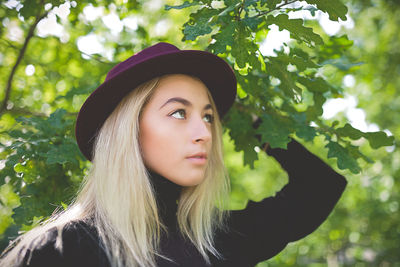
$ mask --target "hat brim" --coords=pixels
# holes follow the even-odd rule
[[[79,148],[86,158],[92,160],[92,150],[95,137],[105,121],[113,111],[122,99],[139,85],[153,78],[168,74],[185,74],[197,77],[205,84],[210,92],[217,107],[219,116],[223,117],[232,105],[236,96],[236,78],[232,69],[224,60],[208,52],[196,50],[180,50],[172,53],[160,55],[139,63],[126,70],[101,84],[86,100],[82,106],[77,118],[75,132]]]

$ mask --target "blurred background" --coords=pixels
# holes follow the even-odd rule
[[[83,158],[76,158],[77,149],[73,138],[74,120],[85,98],[103,81],[108,70],[117,63],[157,41],[165,41],[175,44],[182,49],[202,49],[209,40],[201,37],[194,42],[183,41],[182,26],[187,20],[191,10],[165,10],[164,6],[176,4],[172,1],[153,0],[149,1],[50,1],[24,1],[25,9],[18,0],[0,1],[0,144],[0,251],[21,231],[29,230],[54,209],[59,206],[65,206],[70,201],[89,165]],[[323,139],[317,138],[313,144],[303,144],[310,150],[319,156],[347,178],[349,185],[334,211],[318,230],[302,240],[291,244],[277,256],[256,266],[400,266],[400,219],[399,212],[400,190],[400,153],[398,140],[391,146],[372,150],[362,138],[357,143],[361,151],[375,162],[359,161],[362,171],[358,174],[336,169],[336,160],[328,159]],[[292,17],[302,17],[319,34],[327,36],[339,36],[346,34],[353,44],[344,55],[352,64],[344,64],[341,72],[326,67],[323,72],[327,80],[346,89],[343,97],[329,100],[323,105],[323,119],[329,121],[350,122],[353,127],[363,131],[384,131],[398,139],[400,133],[400,2],[395,0],[351,0],[344,3],[348,8],[347,21],[330,21],[327,14],[318,11],[313,17],[303,13],[293,13]],[[249,199],[257,201],[275,194],[287,181],[287,176],[276,161],[260,153],[254,169],[244,166],[242,152],[236,152],[229,136],[224,134],[225,158],[232,181],[232,209],[243,209]],[[271,26],[267,36],[258,44],[263,55],[274,55],[276,50],[285,49],[285,43],[291,42],[289,32]],[[54,161],[27,163],[11,156],[10,147],[19,153],[28,152],[32,146],[35,153],[45,155]],[[32,186],[28,183],[44,174],[55,178],[42,186]],[[36,132],[22,129],[21,125],[35,128]],[[49,142],[54,142],[54,149],[49,149]],[[28,145],[19,138],[30,141]],[[20,192],[14,188],[25,188]],[[67,136],[57,136],[67,132]]]

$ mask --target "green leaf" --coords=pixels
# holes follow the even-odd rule
[[[253,42],[252,34],[243,22],[244,21],[240,21],[236,23],[236,30],[234,33],[234,44],[232,47],[231,54],[235,58],[236,68],[242,69],[238,72],[242,75],[246,75],[252,68],[261,69],[261,63],[258,57],[258,45]]]
[[[348,11],[347,7],[339,0],[306,0],[307,3],[311,4],[315,4],[320,10],[329,14],[329,19],[331,20],[338,21],[338,18],[341,18],[344,22],[347,18],[346,19],[346,15]]]
[[[314,105],[313,105],[309,107],[308,108],[306,112],[308,117],[310,121],[311,120],[317,119],[318,117],[322,116],[323,112],[323,108],[322,107],[326,100],[326,99],[322,93],[318,92],[313,92],[313,97]]]
[[[244,1],[244,8],[247,8],[252,5],[256,6],[259,1],[260,0],[248,0]]]
[[[328,64],[333,66],[337,68],[342,71],[346,72],[351,70],[352,68],[357,67],[358,67],[364,64],[364,62],[350,62],[348,58],[344,57],[340,57],[342,58],[335,59],[331,59],[321,62],[322,65],[326,65]]]
[[[297,56],[293,56],[289,58],[289,63],[297,67],[298,71],[300,71],[300,72],[305,70],[308,68],[318,68],[318,64],[317,66],[313,61],[309,60],[305,60],[302,58]]]
[[[64,128],[65,124],[65,114],[67,113],[66,110],[62,109],[58,109],[53,113],[52,113],[48,119],[48,121],[52,127],[56,129],[56,130],[60,130]]]
[[[14,167],[18,162],[19,164],[21,160],[21,156],[17,154],[14,154],[7,157],[7,159],[6,164],[5,162],[6,167],[14,168]]]
[[[238,96],[242,98],[247,97],[247,91],[252,96],[259,99],[263,102],[267,101],[271,99],[271,93],[269,90],[265,90],[269,87],[268,77],[264,73],[260,73],[256,71],[252,71],[254,72],[250,72],[245,76],[236,73],[237,78],[238,82],[238,95],[239,93],[243,94]]]
[[[23,6],[19,11],[20,14],[23,18],[24,16],[25,21],[29,19],[30,17],[34,17],[38,15],[41,10],[43,6],[39,1],[33,0],[27,0],[20,2],[24,5]]]
[[[218,14],[218,16],[224,16],[228,15],[230,11],[234,10],[236,8],[242,4],[239,2],[237,3],[236,4],[227,6],[223,11]]]
[[[394,136],[388,136],[385,132],[381,131],[379,132],[370,132],[364,133],[364,137],[369,141],[371,147],[375,149],[377,149],[384,146],[390,146],[394,145]]]
[[[9,184],[2,184],[4,185],[0,186],[0,205],[3,205],[9,207],[14,208],[20,205],[20,197],[13,191],[13,187]]]
[[[271,148],[280,148],[287,149],[287,145],[290,141],[289,134],[293,133],[292,132],[292,127],[289,121],[279,117],[276,115],[264,114],[260,117],[262,121],[256,132],[261,135],[263,144],[265,142],[269,143]]]
[[[184,34],[184,40],[190,40],[194,41],[199,36],[211,33],[212,29],[208,24],[207,26],[207,21],[203,20],[199,20],[199,23],[197,23],[193,26],[189,25],[186,25],[183,32]]]
[[[51,148],[46,154],[47,159],[46,162],[48,164],[57,164],[55,163],[63,164],[69,162],[70,162],[76,165],[80,165],[77,159],[78,149],[77,145],[66,142],[63,142],[62,144]]]
[[[357,174],[361,171],[361,169],[358,164],[356,159],[349,153],[349,150],[342,146],[338,143],[337,142],[329,141],[329,142],[325,147],[329,148],[328,154],[328,158],[337,158],[337,163],[339,168],[343,170],[345,169],[349,169],[352,173]]]
[[[317,64],[312,60],[310,59],[309,55],[305,52],[299,49],[294,48],[292,49],[291,49],[289,54],[284,53],[283,51],[278,51],[277,53],[277,57],[272,57],[274,58],[285,64],[286,66],[290,64],[296,67],[297,71],[301,72],[306,70],[307,69],[315,69],[321,67],[321,66]]]
[[[55,133],[53,128],[49,123],[47,118],[42,118],[31,116],[33,117],[19,117],[15,120],[22,123],[20,124],[24,125],[32,127],[36,129],[37,134],[29,134],[26,136],[26,140],[29,141],[38,137],[39,135],[45,137],[43,136],[50,137],[57,133]]]
[[[280,14],[275,17],[271,15],[266,18],[267,25],[276,24],[281,31],[285,29],[289,31],[291,37],[301,42],[304,42],[312,46],[319,45],[323,44],[323,41],[319,34],[314,33],[312,28],[310,28],[303,26],[303,19],[289,19],[289,16],[285,14]]]
[[[351,62],[344,56],[344,52],[351,48],[353,45],[353,41],[348,39],[347,35],[343,35],[341,36],[330,36],[328,41],[325,42],[324,45],[320,46],[318,54],[319,62],[322,64],[330,64],[339,63],[347,65],[352,64],[356,64],[358,63]]]
[[[297,67],[298,71],[303,71],[309,68],[318,68],[319,66],[314,62],[311,59],[307,58],[300,57],[296,55],[289,55],[291,56],[286,56],[287,58],[288,63],[289,63]]]
[[[322,93],[326,93],[324,92],[331,91],[336,92],[336,88],[332,87],[327,81],[320,77],[310,78],[299,76],[298,79],[298,81],[306,87],[308,91]]]
[[[68,207],[68,205],[61,201],[61,205],[64,210],[66,210]]]
[[[70,90],[64,95],[60,95],[55,98],[55,100],[64,99],[68,100],[72,100],[74,96],[79,95],[87,95],[94,91],[98,86],[98,84],[97,84],[93,86],[88,86],[74,87]]]
[[[364,133],[359,130],[354,128],[348,123],[346,123],[344,127],[336,129],[337,133],[342,136],[348,137],[354,140],[357,140],[362,137],[366,138],[369,142],[372,148],[376,149],[385,146],[390,146],[394,145],[394,138],[393,136],[389,136],[384,132],[383,131],[377,132],[368,132]]]
[[[272,75],[280,80],[281,83],[280,83],[279,87],[289,98],[294,99],[295,93],[301,94],[302,90],[297,86],[295,82],[297,77],[297,74],[290,73],[287,69],[287,65],[284,61],[286,60],[281,60],[281,58],[279,54],[278,57],[268,57],[268,61],[266,63],[267,68],[271,74]]]
[[[34,203],[28,196],[21,196],[20,200],[21,204],[21,205],[13,209],[14,213],[13,213],[12,217],[17,225],[21,225],[25,223],[27,223],[27,219],[33,218],[34,214],[37,214],[37,210],[36,207],[38,203]]]
[[[208,48],[215,54],[221,54],[225,52],[226,50],[226,46],[232,46],[234,42],[234,38],[233,37],[235,29],[235,25],[236,24],[232,23],[225,26],[227,27],[222,28],[220,32],[215,35],[213,35],[213,39],[216,39],[215,43],[211,44]]]
[[[37,179],[38,174],[35,169],[34,163],[30,160],[27,161],[23,163],[18,163],[15,165],[14,166],[14,170],[17,174],[18,173],[22,174],[23,179],[25,183],[29,184],[33,182]]]
[[[309,126],[306,118],[306,114],[304,112],[302,113],[297,113],[293,115],[292,116],[294,120],[295,124],[294,123],[296,134],[296,135],[303,139],[307,141],[312,141],[316,135],[316,131],[313,127]]]
[[[242,22],[253,31],[256,32],[258,28],[258,24],[259,25],[262,23],[263,19],[259,17],[247,17],[243,19]]]
[[[191,14],[190,20],[184,24],[183,35],[184,33],[184,40],[190,40],[194,41],[199,36],[205,35],[211,33],[212,30],[211,25],[212,27],[215,23],[211,21],[211,18],[216,15],[219,11],[218,10],[206,8],[204,7],[196,12],[196,13]]]
[[[252,117],[244,112],[241,112],[237,109],[232,109],[229,113],[229,119],[225,125],[229,129],[229,133],[230,137],[234,142],[236,151],[243,151],[243,155],[244,165],[249,165],[253,170],[254,166],[254,161],[258,160],[258,154],[254,151],[255,146],[261,145],[255,138],[256,132],[252,126]]]
[[[346,148],[347,148],[349,152],[352,156],[352,157],[356,159],[361,158],[367,162],[370,163],[374,163],[374,161],[362,153],[360,152],[359,147],[349,144]]]
[[[248,50],[248,45],[250,41],[247,40],[247,33],[245,27],[241,24],[239,24],[236,31],[234,35],[234,41],[235,45],[232,48],[231,54],[234,56],[236,60],[236,64],[241,68],[245,67],[248,60],[249,55]]]
[[[14,165],[14,168],[15,172],[20,173],[22,173],[25,169],[25,168],[21,163],[17,163],[18,164]]]
[[[49,165],[45,166],[46,170],[41,172],[45,177],[39,181],[31,184],[27,184],[20,193],[20,197],[21,205],[14,210],[13,217],[17,225],[29,224],[35,216],[38,217],[42,216],[47,217],[54,211],[54,206],[62,201],[65,202],[70,200],[72,196],[71,192],[76,190],[67,177],[62,170],[61,166],[56,167],[54,166]]]
[[[318,9],[313,6],[308,6],[304,8],[304,10],[308,10],[312,16],[315,16],[317,10],[318,12]]]
[[[277,6],[276,5],[282,2],[281,0],[261,0],[261,5],[263,5],[267,4],[267,6],[269,9],[273,9]]]
[[[348,123],[346,123],[343,127],[336,129],[336,132],[341,136],[349,137],[350,138],[354,140],[357,140],[363,137],[364,133],[360,131],[359,130],[354,128]]]
[[[26,232],[34,228],[40,224],[40,222],[42,222],[44,218],[43,216],[38,216],[40,217],[34,216],[33,217],[31,221],[30,220],[31,224],[27,225],[29,224],[23,224],[21,228],[22,233],[23,232]]]
[[[31,131],[25,130],[26,131],[16,130],[12,130],[6,133],[6,134],[12,138],[17,139],[17,140],[21,138],[24,139],[31,139],[31,137],[35,134]],[[16,147],[20,146],[23,142],[17,141],[11,145],[12,150],[13,149]]]

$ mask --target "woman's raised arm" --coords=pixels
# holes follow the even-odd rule
[[[259,262],[270,258],[280,252],[288,243],[301,239],[314,231],[321,225],[331,212],[339,199],[347,183],[344,177],[336,172],[324,162],[293,139],[288,145],[287,150],[278,148],[273,149],[267,148],[267,154],[274,157],[288,174],[290,182],[280,191],[275,196],[267,198],[259,202],[250,201],[244,210],[233,211],[229,222],[231,230],[227,233],[220,233],[217,242],[219,249],[230,260],[215,266],[227,266],[231,264],[237,264],[232,266],[254,266]]]

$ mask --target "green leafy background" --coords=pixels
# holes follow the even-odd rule
[[[71,201],[90,165],[79,151],[74,138],[75,117],[85,98],[103,81],[108,70],[134,53],[159,41],[171,42],[182,49],[201,49],[209,51],[226,60],[235,71],[238,81],[238,96],[233,107],[223,121],[224,128],[225,160],[231,176],[232,189],[230,209],[243,209],[249,199],[257,201],[275,194],[287,181],[287,176],[276,161],[260,150],[261,144],[266,142],[272,147],[286,148],[291,136],[297,139],[348,179],[349,185],[329,219],[316,232],[301,240],[293,243],[275,257],[256,266],[400,266],[400,244],[399,197],[400,155],[398,138],[400,131],[400,40],[397,28],[400,23],[400,5],[398,1],[368,0],[355,0],[344,2],[337,0],[278,1],[266,0],[183,1],[178,4],[174,1],[63,1],[23,0],[0,2],[0,102],[0,250],[20,233],[29,230],[46,218],[57,208],[65,208]],[[350,94],[357,99],[357,108],[365,111],[367,123],[375,125],[376,131],[364,131],[356,128],[343,110],[330,119],[323,118],[323,106],[327,101],[344,98]],[[260,46],[271,31],[271,24],[289,32],[291,40],[273,55],[262,55]],[[354,27],[343,27],[334,35],[327,35],[316,19],[324,13],[331,21],[354,21]],[[104,52],[88,55],[78,49],[79,38],[96,35],[104,48]],[[129,19],[136,21],[137,28],[124,27],[117,33],[109,29],[101,17],[114,13],[120,20]],[[39,34],[38,25],[53,17],[63,32],[61,36]],[[103,9],[103,16],[90,20],[84,13],[91,8]],[[56,12],[60,8],[67,8],[68,16],[62,16]],[[290,16],[296,12],[307,14],[301,18]],[[350,85],[342,82],[350,77],[356,82]],[[253,123],[258,117],[262,123],[255,129]],[[34,75],[27,75],[27,70],[34,65]]]

